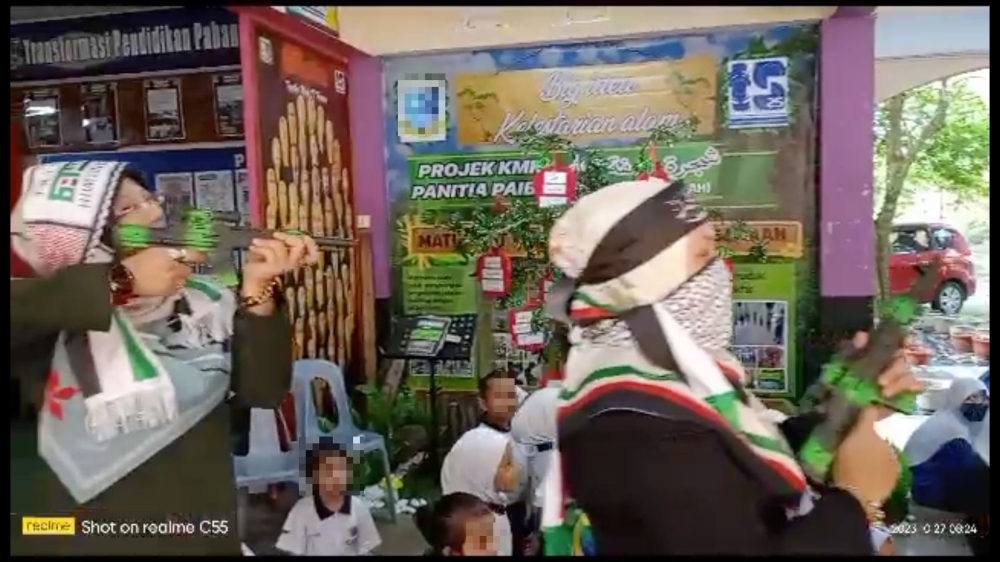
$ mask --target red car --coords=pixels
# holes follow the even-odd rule
[[[890,240],[891,254],[889,258],[889,271],[890,289],[894,292],[906,292],[926,268],[936,259],[940,259],[941,269],[935,289],[919,297],[930,304],[936,310],[951,315],[959,312],[967,298],[976,292],[976,276],[970,248],[962,234],[952,227],[942,223],[910,223],[894,225]]]

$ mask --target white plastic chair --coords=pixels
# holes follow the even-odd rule
[[[276,412],[272,410],[253,408],[251,412],[249,439],[249,450],[247,456],[234,456],[234,468],[237,488],[288,482],[298,483],[300,474],[299,455],[294,443],[290,443],[290,451],[281,451],[276,422]]]
[[[321,440],[330,441],[342,446],[357,459],[361,459],[370,452],[377,451],[381,453],[390,518],[394,523],[396,519],[396,497],[392,486],[388,452],[385,438],[377,433],[358,428],[353,422],[350,403],[341,369],[333,363],[325,360],[311,359],[303,359],[295,362],[293,372],[293,391],[297,421],[298,441],[302,455]],[[328,433],[320,426],[312,394],[313,392],[312,381],[318,378],[324,380],[333,397],[337,411],[336,426]]]

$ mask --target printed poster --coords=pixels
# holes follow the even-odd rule
[[[163,197],[166,217],[168,224],[177,224],[183,219],[183,213],[187,208],[195,206],[194,186],[193,173],[162,173],[154,177],[155,190]]]
[[[220,171],[203,171],[194,173],[194,185],[195,197],[198,207],[210,209],[221,212],[236,212],[236,206],[233,170],[222,170]]]
[[[244,135],[243,91],[241,74],[236,73],[230,74],[221,74],[213,77],[214,106],[217,134],[222,137],[239,137]]]
[[[111,82],[109,83],[89,83],[81,85],[81,97],[82,127],[84,131],[85,139],[88,144],[113,144],[120,141],[120,126],[118,106],[117,83]]]
[[[263,185],[257,187],[262,195],[261,216],[265,228],[301,230],[318,237],[354,238],[355,234],[346,69],[346,63],[331,59],[293,41],[258,28],[256,44],[260,130],[257,151]],[[320,263],[303,270],[284,285],[293,329],[295,358],[319,358],[331,360],[346,369],[350,366],[357,336],[357,280],[354,251],[349,249],[322,250]]]
[[[728,91],[727,101],[728,117],[726,125],[729,129],[774,127],[780,127],[789,125],[789,92],[788,69],[789,62],[787,57],[766,57],[768,58],[740,59],[730,61],[727,66],[727,77]]]
[[[796,259],[786,259],[774,258],[775,263],[741,263],[741,258],[736,256],[733,301],[733,316],[734,326],[732,352],[741,360],[748,377],[748,388],[756,394],[764,396],[781,396],[792,395],[797,391],[794,380],[790,374],[795,365],[797,344],[794,340],[796,332]]]
[[[248,225],[252,224],[251,207],[250,208],[251,186],[247,170],[244,168],[234,170],[235,178],[235,186],[237,197],[237,209],[241,216],[241,225]]]
[[[28,145],[30,149],[58,147],[62,145],[61,115],[60,108],[60,96],[57,88],[34,90],[26,93],[24,100],[24,120]]]
[[[182,140],[186,137],[185,132],[182,109],[180,105],[181,93],[181,80],[177,78],[145,80],[144,86],[146,137],[147,141],[171,141]]]

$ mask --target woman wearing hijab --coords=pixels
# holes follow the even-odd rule
[[[978,379],[961,378],[953,381],[942,407],[917,429],[905,446],[904,452],[909,460],[913,477],[912,499],[918,505],[963,515],[974,554],[983,555],[988,554],[988,538],[984,541],[974,537],[985,537],[985,530],[979,528],[990,513],[990,479],[987,444],[985,457],[975,449],[984,433],[988,444],[989,395],[985,385]]]
[[[190,263],[205,258],[195,251],[152,247],[120,258],[111,250],[112,227],[120,223],[154,225],[163,219],[161,204],[122,163],[86,161],[35,166],[25,171],[23,193],[11,215],[11,245],[39,277],[11,282],[11,372],[42,407],[38,414],[37,451],[43,463],[21,484],[28,489],[10,504],[13,514],[78,515],[76,536],[13,536],[12,554],[132,554],[237,555],[242,551],[235,527],[236,491],[233,478],[230,413],[249,414],[249,407],[275,408],[289,388],[291,364],[290,336],[287,320],[276,300],[277,277],[316,258],[316,246],[308,237],[274,234],[274,239],[256,240],[251,246],[238,295],[205,277],[191,275]],[[105,526],[100,534],[85,526],[85,520],[119,526],[131,521],[140,525],[140,533]]]
[[[868,522],[895,484],[898,467],[890,446],[873,431],[878,409],[867,408],[837,451],[832,478],[809,513],[795,517],[807,483],[793,451],[778,428],[767,419],[759,402],[741,386],[739,376],[707,351],[725,346],[732,331],[731,277],[725,264],[715,256],[714,232],[703,211],[688,199],[683,184],[649,180],[610,185],[581,199],[558,220],[549,237],[549,256],[564,276],[550,292],[550,313],[571,325],[571,343],[558,410],[558,448],[546,486],[543,520],[547,553],[568,552],[572,537],[560,520],[570,500],[589,517],[599,555],[652,554],[814,554],[873,555]],[[886,396],[920,387],[901,359],[878,379]]]
[[[502,556],[512,556],[514,547],[511,524],[506,512],[507,506],[514,500],[520,481],[520,474],[513,458],[512,443],[509,434],[496,431],[481,425],[466,432],[459,438],[444,459],[441,472],[442,495],[460,492],[473,495],[487,504],[494,515],[493,533],[498,554]]]

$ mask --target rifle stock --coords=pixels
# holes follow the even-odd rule
[[[889,298],[878,310],[879,324],[870,332],[866,345],[859,349],[852,346],[845,347],[825,366],[817,388],[810,393],[816,411],[822,414],[822,420],[814,429],[798,454],[808,476],[818,482],[826,482],[837,449],[856,423],[862,409],[871,405],[882,405],[902,413],[910,414],[916,410],[916,393],[907,392],[887,400],[882,396],[878,378],[897,358],[907,335],[907,326],[919,316],[921,310],[920,297],[929,288],[937,285],[941,264],[936,260],[911,287],[909,292]]]

